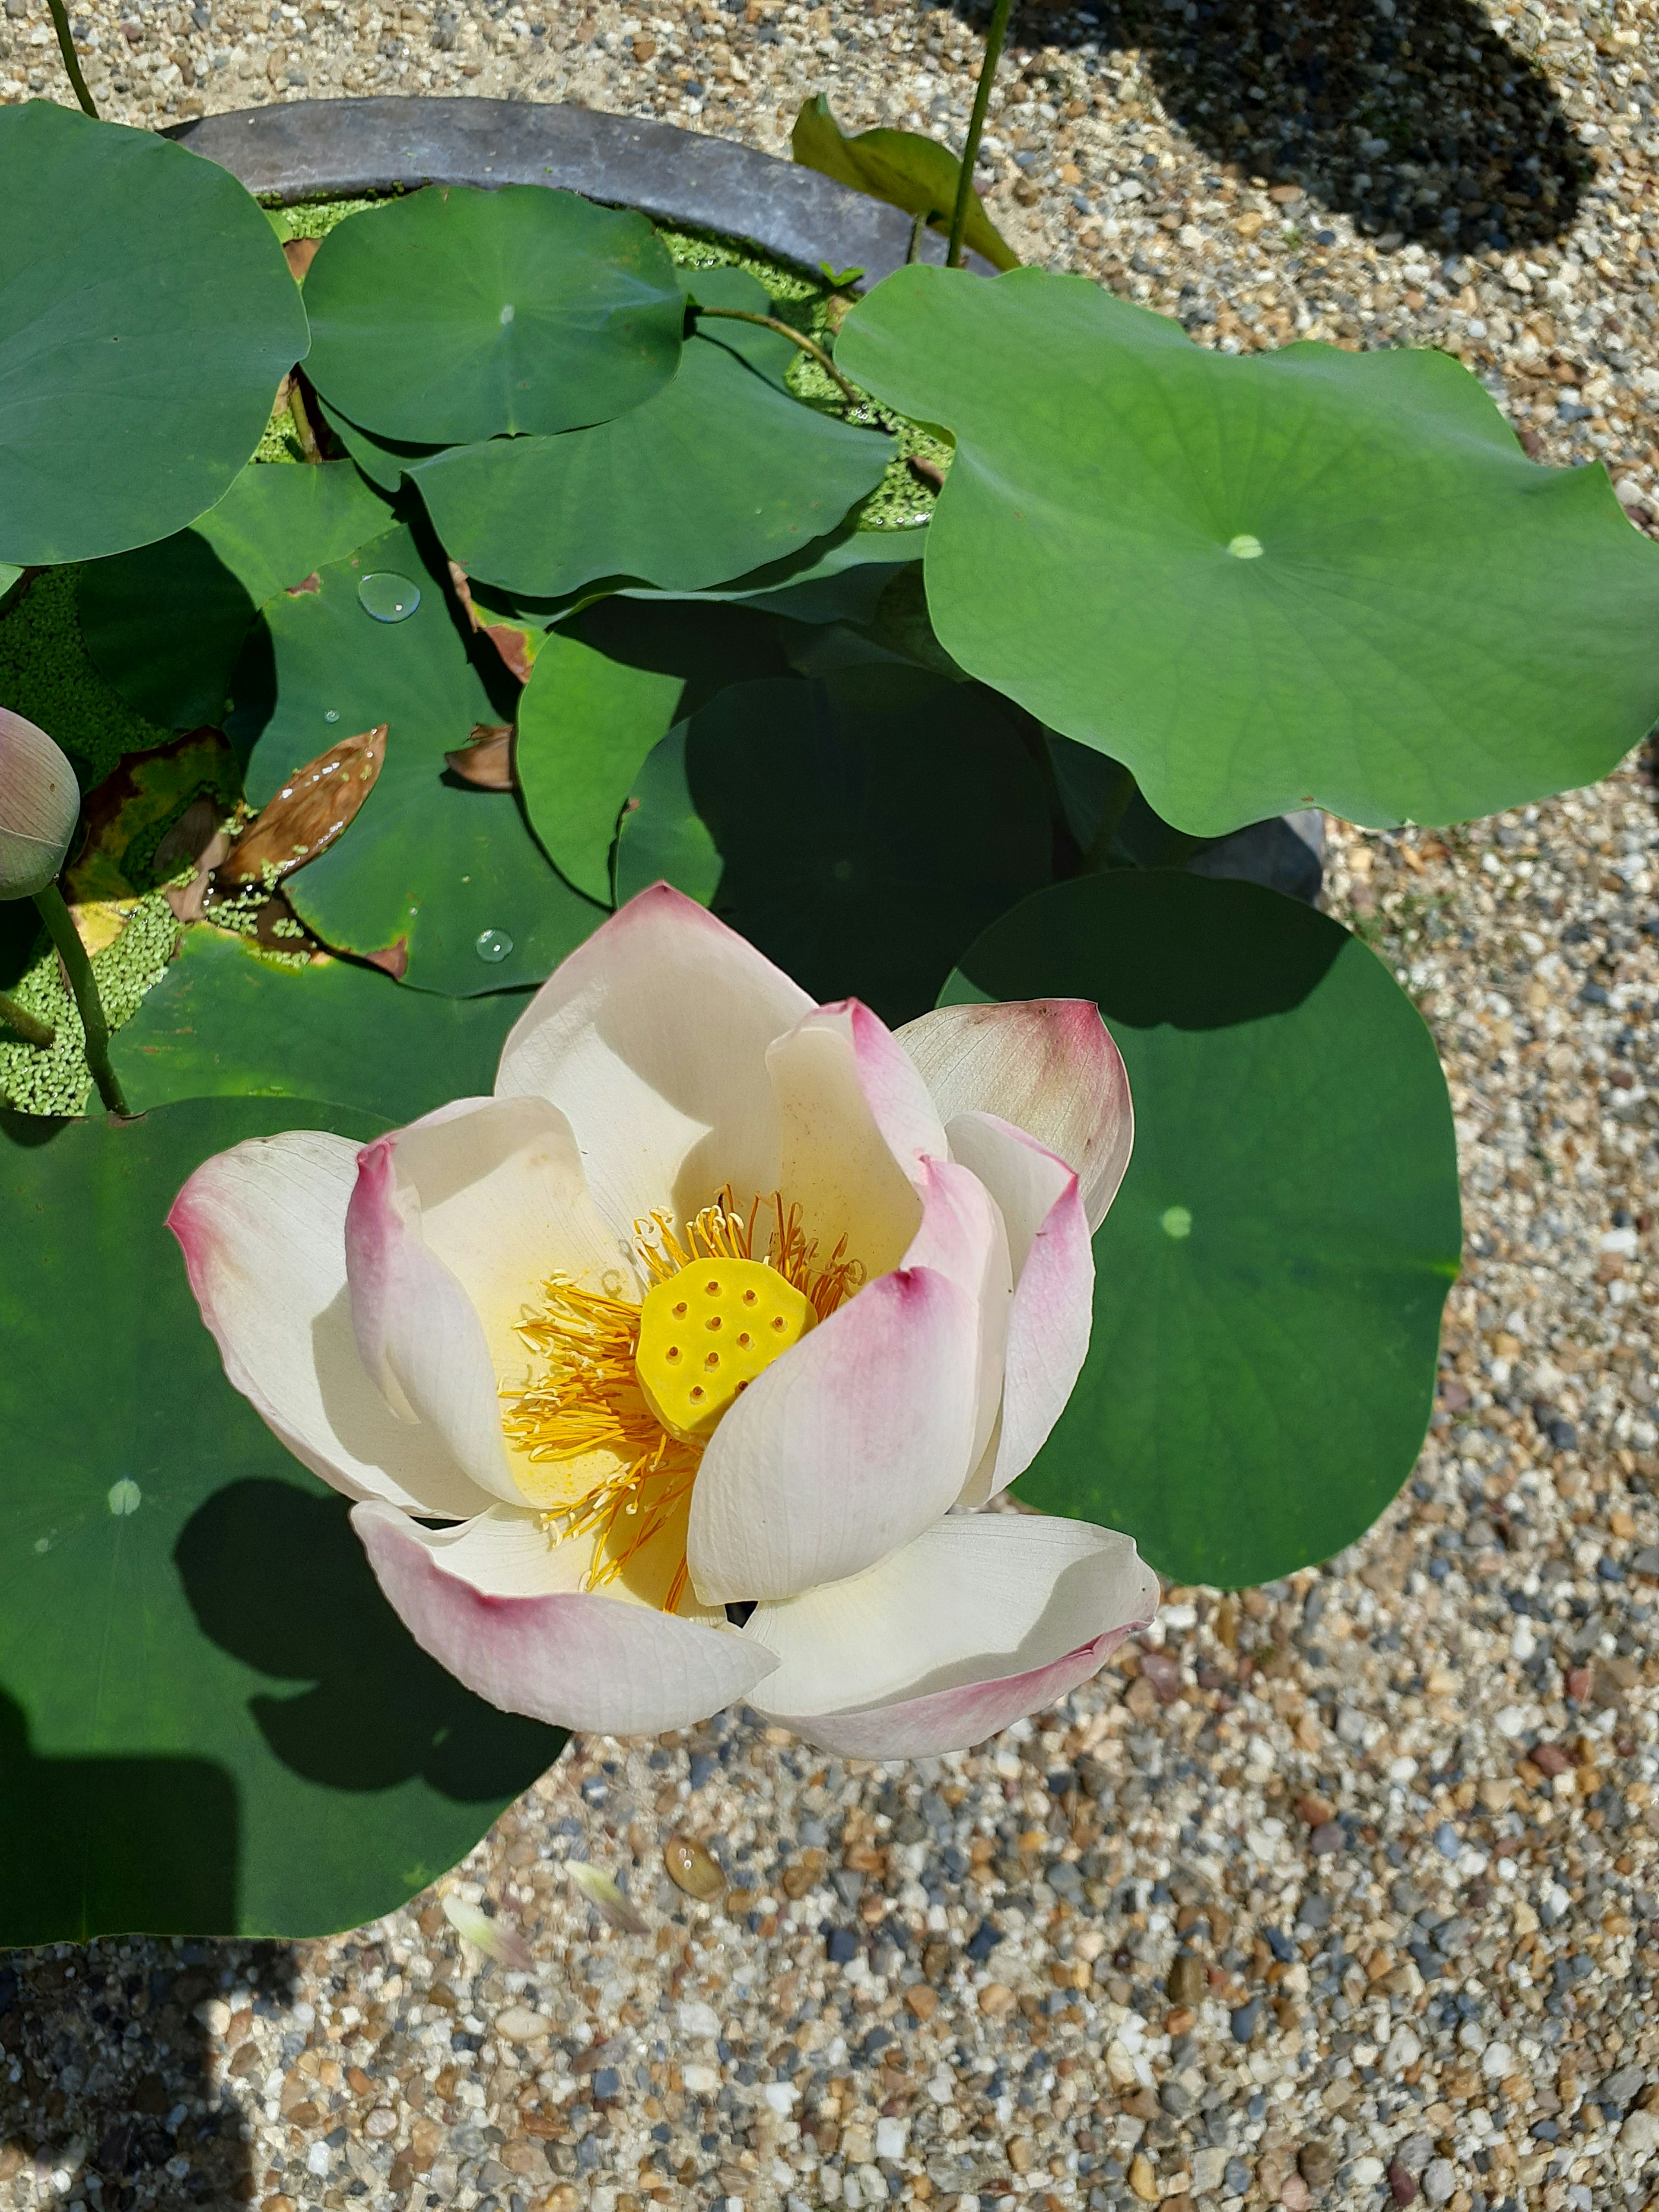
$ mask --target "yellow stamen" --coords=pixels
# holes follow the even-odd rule
[[[748,1382],[863,1285],[864,1268],[848,1257],[844,1237],[824,1263],[803,1229],[800,1209],[776,1193],[739,1214],[730,1186],[681,1231],[664,1212],[636,1225],[637,1253],[651,1285],[639,1304],[555,1276],[543,1285],[540,1306],[525,1314],[518,1332],[543,1370],[525,1386],[504,1390],[503,1432],[520,1460],[514,1475],[554,1542],[574,1536],[597,1540],[586,1586],[592,1591],[623,1583],[631,1595],[670,1613],[678,1610],[690,1587],[684,1546],[690,1496],[702,1449],[718,1421]],[[684,1278],[688,1269],[702,1272],[693,1317]],[[757,1230],[771,1216],[762,1256],[756,1257]]]

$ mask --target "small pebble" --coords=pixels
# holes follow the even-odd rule
[[[726,1887],[726,1878],[717,1862],[700,1841],[683,1834],[669,1836],[663,1846],[664,1863],[671,1879],[680,1890],[700,1901],[709,1902],[720,1897]]]
[[[1431,2204],[1439,2205],[1449,2202],[1457,2185],[1456,2172],[1449,2160],[1437,2158],[1431,2160],[1422,2173],[1422,2188],[1424,2196]]]

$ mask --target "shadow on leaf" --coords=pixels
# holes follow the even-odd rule
[[[62,1940],[69,1930],[88,1936],[125,1929],[187,1932],[235,1926],[240,1822],[237,1791],[233,1778],[213,1761],[184,1756],[46,1756],[31,1748],[27,1716],[14,1700],[0,1691],[0,1869],[17,1869],[20,1878],[6,1881],[0,1936],[20,1946]],[[143,1835],[143,1851],[117,1854],[88,1848],[88,1839],[101,1832]]]
[[[231,1484],[201,1505],[180,1534],[174,1557],[189,1602],[204,1632],[222,1648],[266,1674],[313,1685],[289,1698],[255,1694],[249,1708],[272,1753],[307,1779],[354,1792],[386,1790],[417,1777],[454,1802],[475,1802],[514,1795],[530,1773],[553,1765],[567,1741],[562,1733],[497,1710],[473,1696],[418,1648],[383,1598],[349,1521],[345,1499],[308,1498],[287,1483],[252,1479]]]
[[[1073,878],[1025,901],[963,956],[959,969],[974,992],[993,1000],[1072,996],[1095,1001],[1109,1021],[1137,1030],[1219,1030],[1290,1012],[1309,1000],[1354,939],[1314,908],[1253,883],[1210,878],[1174,870],[1124,871]]]

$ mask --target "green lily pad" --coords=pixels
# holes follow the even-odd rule
[[[876,486],[895,447],[886,435],[850,427],[791,398],[761,362],[781,363],[790,343],[765,330],[723,322],[686,341],[676,379],[657,397],[620,420],[564,434],[457,447],[411,469],[441,540],[471,575],[524,596],[556,599],[595,579],[622,577],[681,591],[721,583],[801,550],[839,526],[852,505]]]
[[[398,492],[405,470],[447,448],[442,442],[400,441],[375,437],[344,416],[319,395],[318,403],[322,417],[349,458],[369,483],[389,495]]]
[[[397,527],[318,574],[318,590],[272,599],[254,627],[232,685],[237,705],[227,730],[246,760],[249,799],[262,805],[292,773],[343,736],[387,723],[386,764],[349,831],[284,884],[296,914],[330,947],[382,960],[411,986],[465,997],[540,981],[603,916],[550,866],[526,826],[514,793],[473,789],[447,770],[444,755],[464,745],[475,725],[510,720],[516,686],[507,680],[494,647],[465,629],[447,595],[447,584],[408,528]],[[363,594],[385,608],[419,599],[402,619],[375,619]]]
[[[645,763],[617,840],[616,887],[618,903],[660,877],[709,906],[821,1000],[856,994],[891,1023],[929,1007],[959,948],[991,919],[1050,878],[1051,835],[1042,784],[1018,736],[992,698],[896,663],[842,669],[821,680],[776,679],[732,685],[677,726]]]
[[[467,443],[511,432],[550,434],[607,420],[646,403],[675,375],[682,340],[684,301],[668,252],[643,215],[600,208],[571,192],[512,185],[493,191],[434,186],[336,226],[319,248],[307,276],[305,297],[313,338],[308,375],[333,408],[386,439]]]
[[[298,291],[264,212],[228,171],[150,133],[94,121],[46,100],[0,108],[0,172],[8,181],[0,258],[0,557],[11,564],[50,564],[105,556],[176,532],[219,498],[258,445],[280,379],[307,349],[307,322]]]
[[[1659,550],[1629,526],[1600,468],[1547,470],[1531,464],[1479,382],[1443,354],[1296,344],[1273,354],[1233,357],[1191,345],[1176,323],[1112,298],[1090,281],[1025,269],[989,283],[919,265],[896,271],[851,313],[838,343],[844,370],[890,405],[951,428],[957,451],[927,536],[927,590],[939,639],[963,668],[1018,700],[1048,726],[1127,763],[1158,812],[1181,830],[1207,836],[1309,803],[1370,825],[1477,817],[1600,778],[1659,717]]]
[[[255,611],[281,591],[302,589],[314,570],[345,556],[386,526],[388,509],[349,461],[315,465],[250,465],[220,501],[190,528],[162,541],[88,565],[80,578],[78,597],[82,635],[94,665],[136,709],[162,727],[189,729],[221,720],[233,669]]]
[[[417,1649],[380,1596],[337,1497],[293,1460],[226,1379],[164,1218],[179,1188],[204,1158],[243,1140],[294,1127],[325,1127],[361,1141],[386,1126],[371,1115],[300,1102],[222,1098],[168,1106],[124,1126],[101,1120],[57,1129],[0,1115],[0,1423],[7,1439],[0,1537],[0,1946],[34,1945],[135,1930],[245,1936],[321,1935],[383,1916],[463,1856],[503,1808],[558,1756],[562,1735],[483,1705]]]
[[[1167,871],[1080,876],[1039,894],[992,926],[963,958],[942,1003],[1070,996],[1097,1002],[1125,1059],[1136,1111],[1136,1148],[1121,1190],[1095,1240],[1096,1291],[1089,1358],[1068,1407],[1018,1490],[1031,1504],[1129,1532],[1158,1570],[1178,1582],[1238,1586],[1270,1579],[1334,1554],[1370,1528],[1412,1469],[1431,1411],[1441,1309],[1459,1267],[1461,1231],[1454,1128],[1445,1084],[1426,1026],[1380,960],[1328,917],[1261,887]]]
[[[948,236],[960,178],[960,159],[936,139],[884,126],[849,136],[840,131],[823,94],[803,104],[792,131],[793,161],[914,216],[927,215],[929,227]],[[1002,271],[1018,266],[1018,258],[993,225],[976,191],[971,198],[963,244]]]
[[[184,1098],[226,1096],[324,1098],[404,1124],[459,1097],[489,1094],[505,1036],[528,1000],[522,990],[458,999],[404,988],[366,965],[333,959],[300,968],[276,963],[219,929],[186,929],[177,958],[112,1042],[112,1055],[131,1108],[136,1114]]]

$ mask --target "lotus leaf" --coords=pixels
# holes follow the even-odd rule
[[[1316,343],[1237,358],[1190,344],[1177,323],[1115,299],[1084,278],[1023,269],[993,281],[915,265],[886,279],[847,319],[837,350],[843,368],[892,407],[950,427],[957,449],[927,540],[927,592],[939,640],[963,668],[1018,700],[1051,727],[1126,762],[1158,813],[1182,830],[1208,836],[1309,803],[1369,824],[1450,821],[1509,807],[1603,775],[1659,715],[1659,550],[1627,525],[1602,470],[1535,466],[1477,380],[1444,355],[1422,351],[1349,352]]]
[[[210,1153],[284,1129],[312,1127],[362,1141],[385,1125],[360,1111],[287,1100],[214,1098],[164,1107],[126,1125],[88,1121],[41,1137],[41,1124],[0,1115],[0,1426],[7,1438],[0,1551],[0,1946],[33,1945],[135,1929],[242,1936],[322,1934],[386,1914],[464,1856],[501,1810],[558,1756],[560,1735],[484,1705],[417,1650],[382,1599],[337,1498],[293,1459],[225,1378],[216,1344],[200,1323],[165,1215],[184,1179]]]
[[[1232,1587],[1267,1580],[1333,1555],[1370,1528],[1412,1468],[1431,1410],[1442,1305],[1458,1270],[1461,1236],[1455,1138],[1446,1085],[1426,1026],[1380,960],[1331,919],[1261,886],[1164,871],[1081,876],[1036,895],[990,926],[946,983],[945,1004],[1057,996],[1096,1001],[1125,1058],[1135,1106],[1136,1146],[1124,1184],[1097,1237],[1094,1328],[1085,1370],[1059,1425],[1018,1488],[1031,1504],[1126,1530],[1166,1577]]]
[[[7,180],[4,226],[0,230],[0,560],[27,566],[98,557],[169,535],[217,501],[258,445],[281,378],[307,349],[307,322],[298,292],[264,213],[228,172],[149,132],[92,120],[46,100],[0,108],[0,173]]]
[[[850,427],[790,398],[759,361],[781,365],[790,342],[751,326],[719,322],[685,342],[677,377],[659,395],[620,420],[563,434],[456,447],[411,469],[443,544],[471,576],[523,596],[555,599],[596,579],[623,577],[680,591],[716,585],[799,550],[838,527],[850,507],[876,486],[895,447],[885,434]]]
[[[523,991],[458,999],[404,988],[367,965],[337,960],[281,964],[222,931],[198,927],[185,932],[178,957],[112,1044],[112,1055],[132,1109],[141,1113],[182,1098],[241,1094],[263,1097],[322,1097],[402,1124],[460,1095],[489,1093],[505,1036],[526,1001]]]
[[[348,555],[387,526],[387,507],[348,461],[315,465],[252,464],[241,472],[220,501],[190,528],[161,541],[88,566],[79,582],[82,630],[92,662],[135,708],[161,726],[185,729],[220,721],[236,659],[255,611],[280,592],[302,590],[314,571]]]
[[[299,918],[330,947],[379,959],[413,985],[465,997],[540,981],[595,926],[602,913],[556,875],[529,833],[514,793],[471,789],[447,769],[445,754],[465,744],[476,725],[501,721],[501,691],[515,692],[492,646],[466,630],[448,598],[447,580],[409,530],[398,526],[319,573],[316,591],[276,596],[254,628],[233,684],[237,704],[228,731],[248,763],[248,797],[260,805],[291,773],[343,735],[388,724],[385,763],[374,788],[345,836],[291,878],[288,893]]]
[[[674,376],[682,342],[683,299],[668,252],[643,215],[600,208],[571,192],[511,185],[495,191],[434,186],[338,224],[322,243],[307,275],[305,296],[314,341],[307,374],[331,406],[383,439],[443,443],[474,441],[511,432],[550,434],[605,421],[647,401]]]
[[[1041,780],[1017,733],[994,700],[908,666],[890,663],[842,669],[823,680],[775,679],[732,685],[676,727],[645,763],[617,841],[616,884],[618,903],[661,876],[703,902],[822,1000],[860,996],[887,1021],[907,1019],[929,1006],[958,949],[988,921],[1049,878],[1051,835]]]

